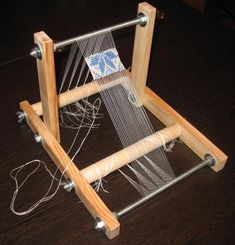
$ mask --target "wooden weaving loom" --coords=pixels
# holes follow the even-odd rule
[[[60,42],[54,44],[52,40],[43,32],[34,33],[35,48],[31,52],[31,56],[37,58],[37,65],[41,99],[41,102],[30,105],[28,101],[24,101],[20,103],[20,107],[21,111],[18,115],[18,121],[25,119],[28,125],[35,135],[36,140],[41,142],[43,147],[62,173],[66,167],[65,178],[69,180],[68,184],[74,188],[77,195],[97,222],[95,228],[99,230],[103,230],[110,240],[119,234],[120,224],[118,220],[121,216],[135,208],[181,180],[205,166],[209,166],[216,172],[223,168],[227,159],[226,155],[170,106],[150,89],[146,85],[149,62],[155,18],[160,16],[160,12],[147,3],[143,2],[138,5],[138,14],[136,19],[83,35]],[[144,106],[167,127],[161,131],[167,133],[164,139],[166,143],[178,137],[193,151],[203,160],[200,164],[177,177],[167,184],[154,192],[140,199],[118,212],[114,213],[107,207],[90,185],[98,177],[93,174],[92,165],[82,170],[78,169],[62,148],[60,144],[60,139],[58,110],[59,108],[99,92],[96,80],[64,93],[57,95],[54,60],[54,52],[63,47],[71,44],[79,40],[85,39],[103,33],[127,27],[132,25],[136,25],[136,29],[131,74],[131,78]],[[126,148],[134,160],[160,146],[143,139]],[[131,159],[126,157],[122,150],[116,153],[118,160],[114,165],[113,171],[127,164]],[[96,163],[102,166],[104,159]],[[159,137],[156,132],[152,137]],[[138,154],[134,150],[135,148],[139,149]],[[110,158],[113,156],[108,156],[106,162]],[[43,121],[39,118],[43,115]],[[148,147],[141,147],[143,143],[144,145]]]

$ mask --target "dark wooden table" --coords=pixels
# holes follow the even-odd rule
[[[40,145],[35,144],[32,133],[26,125],[18,125],[15,116],[20,101],[26,99],[33,103],[39,100],[39,94],[35,61],[30,57],[8,64],[0,66],[1,118],[0,126],[1,132],[0,142],[1,160],[0,244],[185,244],[235,244],[235,175],[234,166],[235,156],[234,152],[235,142],[235,32],[180,2],[180,1],[150,1],[167,14],[166,20],[156,23],[153,45],[148,85],[226,153],[229,157],[227,164],[221,172],[217,173],[206,167],[200,171],[121,219],[121,234],[110,242],[103,234],[93,230],[94,221],[74,194],[68,194],[61,189],[52,200],[41,205],[31,215],[17,216],[10,211],[9,207],[14,189],[14,183],[9,174],[12,169],[28,161],[35,159],[44,160],[52,170],[53,164]],[[27,54],[33,45],[32,36],[34,32],[43,30],[56,40],[62,40],[66,38],[130,19],[136,15],[137,1],[64,1],[12,1],[1,3],[0,28],[1,32],[0,39],[1,46],[0,63],[13,58]],[[105,119],[100,129],[93,132],[79,155],[77,163],[80,169],[96,161],[120,148],[120,144],[109,120]],[[115,173],[107,178],[106,188],[110,193],[100,192],[99,194],[112,211],[122,208],[139,197],[134,189],[127,185],[119,174]],[[44,171],[40,170],[33,176],[17,198],[16,206],[18,210],[25,210],[46,192],[50,180]],[[172,153],[168,154],[176,175],[200,162],[199,160],[185,145],[177,144]],[[114,33],[115,39],[119,52],[127,68],[131,63],[131,59],[134,29]],[[57,76],[58,84],[61,80],[63,55],[56,55]],[[63,130],[62,138],[64,146],[68,145],[70,134]],[[152,120],[156,129],[161,127],[158,121]]]

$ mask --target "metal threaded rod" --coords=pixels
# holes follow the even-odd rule
[[[199,164],[196,166],[185,172],[155,191],[131,204],[117,212],[113,212],[114,216],[118,219],[122,216],[133,210],[138,207],[167,189],[172,186],[201,169],[206,166],[214,166],[215,164],[215,160],[210,154],[206,154],[205,157],[204,161],[203,161]],[[95,223],[95,227],[94,228],[99,231],[105,231],[106,227],[104,221],[97,218]]]
[[[206,156],[205,154],[205,160],[196,166],[185,172],[163,186],[155,191],[131,204],[117,212],[114,212],[118,219],[119,218],[129,212],[151,199],[162,192],[166,190],[170,187],[174,185],[180,181],[191,175],[196,172],[202,168],[206,166],[212,166],[215,164],[215,160],[214,159],[211,155],[207,154]]]
[[[58,42],[54,44],[54,49],[55,51],[68,45],[70,45],[78,41],[81,41],[90,38],[109,32],[117,30],[138,24],[142,26],[145,26],[147,22],[147,18],[144,14],[140,13],[137,18],[132,20],[128,21],[118,24],[102,29],[92,32],[82,35],[75,37],[62,41]]]

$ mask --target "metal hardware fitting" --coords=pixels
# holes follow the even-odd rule
[[[97,217],[95,222],[94,229],[98,231],[102,231],[105,232],[106,231],[106,227],[104,222],[99,218]]]
[[[212,167],[213,166],[215,165],[215,160],[212,155],[208,154],[205,154],[205,158],[204,156],[205,161],[208,161],[208,166]]]
[[[16,114],[17,118],[17,122],[20,123],[21,123],[26,119],[26,115],[25,112],[21,111],[17,111]]]
[[[35,142],[38,143],[42,143],[42,138],[39,134],[35,134],[34,137]]]
[[[62,48],[68,45],[70,45],[76,42],[80,41],[97,36],[98,35],[104,34],[108,32],[114,31],[131,26],[139,24],[139,25],[144,26],[145,26],[147,22],[147,18],[143,13],[139,13],[137,17],[135,19],[118,24],[105,28],[92,32],[75,37],[58,42],[54,44],[54,50],[55,52],[63,50],[62,49]],[[31,51],[30,54],[32,57],[40,59],[42,58],[42,53],[37,44]]]
[[[108,32],[114,31],[131,26],[140,24],[139,25],[143,27],[147,24],[147,17],[142,13],[138,13],[137,18],[136,18],[132,20],[128,21],[118,24],[108,27],[95,31],[81,35],[58,42],[57,41],[54,45],[54,51],[57,52],[61,52],[64,47],[68,45],[70,45],[76,42],[80,41],[97,36],[98,35],[104,34]],[[30,54],[32,57],[40,59],[42,58],[42,53],[37,44],[31,51]],[[156,18],[160,20],[165,18],[165,14],[159,11],[156,14]]]
[[[146,26],[147,22],[147,18],[144,14],[140,12],[139,14],[138,12],[137,19],[141,20],[140,21],[139,25],[143,27]]]
[[[95,221],[94,229],[98,231],[102,231],[105,232],[106,230],[105,224],[104,221],[103,221],[99,218],[97,217]],[[116,212],[113,212],[113,216],[117,219],[119,218]]]
[[[204,160],[201,163],[185,172],[166,184],[155,191],[151,192],[150,194],[146,196],[141,198],[135,202],[131,204],[117,212],[113,212],[113,214],[117,220],[122,216],[133,210],[138,207],[167,189],[172,186],[201,169],[206,166],[210,166],[211,167],[215,165],[215,159],[209,154],[205,154]],[[106,229],[105,224],[101,219],[97,218],[96,219],[96,220],[94,228],[99,231],[104,231],[104,233]]]
[[[206,154],[204,159],[201,163],[185,172],[163,186],[156,190],[150,193],[150,194],[146,196],[141,198],[135,202],[129,205],[121,210],[117,212],[115,212],[117,219],[138,207],[142,204],[146,202],[156,196],[162,192],[166,190],[170,187],[189,176],[206,166],[210,166],[210,167],[215,165],[215,159],[210,154]]]
[[[35,43],[35,47],[31,49],[30,53],[30,57],[31,56],[37,59],[42,59],[42,53],[38,45],[36,44]]]
[[[54,52],[59,53],[63,53],[66,48],[65,46],[60,48],[59,48],[55,50],[54,51]],[[57,40],[53,40],[53,43],[57,43],[58,41]]]
[[[69,179],[65,181],[60,182],[62,183],[61,184],[63,187],[65,191],[70,192],[74,189],[74,185],[75,186],[73,181]]]
[[[139,24],[139,25],[144,26],[145,26],[147,22],[147,18],[144,14],[140,13],[139,13],[137,17],[135,19],[118,24],[105,28],[92,32],[75,37],[62,41],[58,42],[54,44],[54,51],[68,45],[70,45],[76,42],[80,41],[97,36],[98,35],[104,34],[108,32],[114,31],[131,26]]]

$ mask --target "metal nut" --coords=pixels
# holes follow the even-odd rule
[[[37,143],[41,143],[42,141],[42,137],[40,135],[36,134],[35,133],[34,138],[35,142]]]
[[[61,182],[61,185],[63,185],[64,190],[68,192],[71,192],[74,188],[74,184],[72,180],[68,179],[68,180]]]
[[[146,27],[147,21],[147,17],[142,13],[138,13],[138,17],[140,20],[141,21],[140,26],[144,27],[145,25]]]
[[[32,49],[30,52],[30,56],[34,57],[35,58],[41,59],[42,58],[42,54],[40,48],[37,46],[36,46],[33,48]]]
[[[95,230],[100,231],[101,231],[105,232],[106,230],[105,223],[101,220],[99,219],[101,218],[96,218],[95,227],[94,225]]]
[[[213,156],[209,154],[205,154],[205,158],[204,156],[205,160],[209,160],[210,162],[207,164],[211,167],[215,165],[215,160]]]
[[[16,114],[17,118],[17,122],[20,123],[22,123],[26,118],[26,114],[22,111],[17,111]]]

